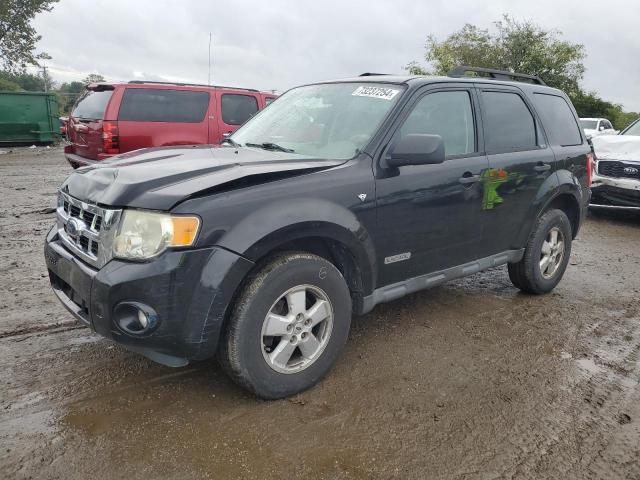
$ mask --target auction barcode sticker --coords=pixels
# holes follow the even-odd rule
[[[372,86],[360,86],[351,94],[354,96],[370,97],[383,99],[388,100],[392,100],[399,92],[399,90],[391,88],[387,88]]]

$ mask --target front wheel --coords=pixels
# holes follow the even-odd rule
[[[519,262],[507,265],[510,279],[516,287],[528,293],[539,294],[550,292],[560,281],[566,269],[571,251],[572,231],[570,222],[566,214],[562,210],[554,209],[546,212],[538,219],[525,248],[524,256]]]
[[[317,256],[305,253],[290,253],[275,257],[247,281],[238,299],[223,338],[219,354],[220,363],[234,381],[265,399],[280,398],[294,394],[309,388],[319,381],[335,362],[347,340],[351,317],[351,300],[348,288],[342,275],[331,263]]]

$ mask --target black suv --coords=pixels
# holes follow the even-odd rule
[[[219,145],[139,150],[74,172],[60,188],[56,224],[46,237],[45,255],[53,289],[66,308],[96,332],[166,365],[178,366],[217,355],[225,370],[240,384],[263,398],[280,398],[313,386],[332,366],[347,340],[352,314],[361,315],[379,303],[505,263],[514,286],[538,295],[553,290],[563,275],[590,197],[591,154],[568,96],[536,78],[479,69],[480,77],[464,76],[465,67],[446,77],[372,75],[293,88]]]

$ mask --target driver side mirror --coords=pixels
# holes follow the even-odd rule
[[[389,167],[398,167],[408,165],[415,165],[438,164],[445,162],[445,149],[443,140],[440,135],[422,134],[407,134],[402,137],[391,150],[386,162]]]

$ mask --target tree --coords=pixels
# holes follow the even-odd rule
[[[23,72],[27,65],[38,65],[38,60],[50,58],[46,53],[35,53],[36,45],[41,38],[31,25],[31,21],[39,12],[50,11],[58,0],[1,0],[0,5],[0,61],[5,70],[12,72]]]
[[[40,92],[45,90],[45,80],[42,76],[25,73],[13,73],[6,71],[0,71],[0,80],[12,83],[17,86],[17,90],[32,91]],[[51,81],[50,76],[49,79]]]
[[[550,86],[558,88],[566,92],[572,100],[579,115],[583,117],[605,117],[610,119],[616,128],[624,128],[637,114],[625,113],[620,105],[616,105],[602,99],[595,93],[585,93],[580,86],[585,70],[583,62],[586,55],[584,46],[561,40],[559,32],[552,30],[546,30],[529,21],[519,22],[504,14],[503,19],[494,23],[494,30],[484,29],[468,24],[442,41],[431,35],[427,37],[425,59],[428,63],[427,68],[415,61],[409,63],[405,68],[412,74],[422,75],[426,74],[445,75],[455,67],[461,65],[490,68],[539,76]]]
[[[102,75],[93,73],[89,74],[86,78],[82,80],[83,84],[89,84],[94,83],[105,82],[105,78]]]
[[[585,70],[583,63],[585,56],[584,46],[564,41],[558,38],[558,32],[545,30],[529,21],[518,22],[505,14],[502,20],[494,22],[494,31],[467,24],[459,31],[452,34],[443,41],[439,41],[432,35],[427,38],[425,59],[431,64],[434,74],[443,75],[456,66],[461,65],[479,66],[540,76],[548,85],[562,89],[569,93],[578,91],[578,86]],[[417,62],[411,62],[407,67],[413,73],[427,73]]]

